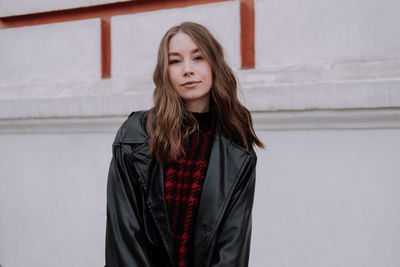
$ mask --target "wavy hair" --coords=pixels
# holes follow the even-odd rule
[[[189,35],[196,44],[204,57],[209,63],[211,67],[213,76],[213,80],[210,97],[210,108],[222,129],[224,135],[246,149],[254,145],[264,149],[264,145],[256,135],[253,126],[251,114],[240,102],[237,96],[237,82],[232,70],[228,65],[224,58],[224,53],[222,47],[219,43],[205,27],[199,24],[191,22],[185,22],[177,26],[172,27],[164,35],[160,43],[157,61],[153,76],[155,87],[153,95],[154,105],[149,114],[147,121],[150,137],[150,143],[149,156],[154,156],[163,166],[167,166],[178,158],[183,152],[182,141],[192,133],[199,129],[198,123],[192,114],[184,108],[183,101],[174,89],[168,77],[168,61],[169,43],[172,37],[179,32]]]

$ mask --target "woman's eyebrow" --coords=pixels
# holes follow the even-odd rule
[[[179,56],[181,55],[177,52],[172,52],[168,53],[168,56]]]
[[[180,56],[181,54],[177,52],[172,52],[168,53],[168,56]],[[196,48],[192,50],[191,53],[192,54],[196,53],[200,51],[199,48]]]

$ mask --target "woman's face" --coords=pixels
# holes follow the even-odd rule
[[[171,39],[169,43],[168,60],[168,73],[169,79],[174,89],[183,100],[186,109],[195,112],[205,112],[209,110],[210,91],[212,84],[212,71],[209,62],[205,59],[197,46],[193,41],[190,36],[182,32],[178,32]]]

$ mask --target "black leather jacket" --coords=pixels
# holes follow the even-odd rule
[[[149,141],[140,125],[147,111],[139,111],[134,113],[126,120],[117,133],[113,146],[113,156],[109,171],[107,190],[106,267],[172,267],[176,265],[173,255],[173,243],[163,189],[163,169],[154,159],[147,156]],[[223,267],[248,266],[252,220],[251,222],[255,185],[255,169],[257,157],[252,148],[248,151],[234,143],[229,143],[228,139],[222,135],[220,127],[217,122],[207,171],[202,190],[196,221],[194,228],[193,245],[190,267]]]

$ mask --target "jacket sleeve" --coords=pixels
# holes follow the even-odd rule
[[[255,153],[247,166],[246,166],[242,176],[236,189],[222,221],[218,235],[216,237],[216,249],[212,259],[211,267],[247,267],[248,265],[250,250],[252,223],[252,212],[255,188],[256,163],[257,159]]]
[[[117,144],[113,146],[113,156],[109,170],[107,188],[107,217],[106,236],[105,257],[106,267],[147,267],[152,266],[148,246],[142,230],[142,223],[139,219],[139,211],[134,190],[134,187],[125,167],[121,150],[121,146]]]

